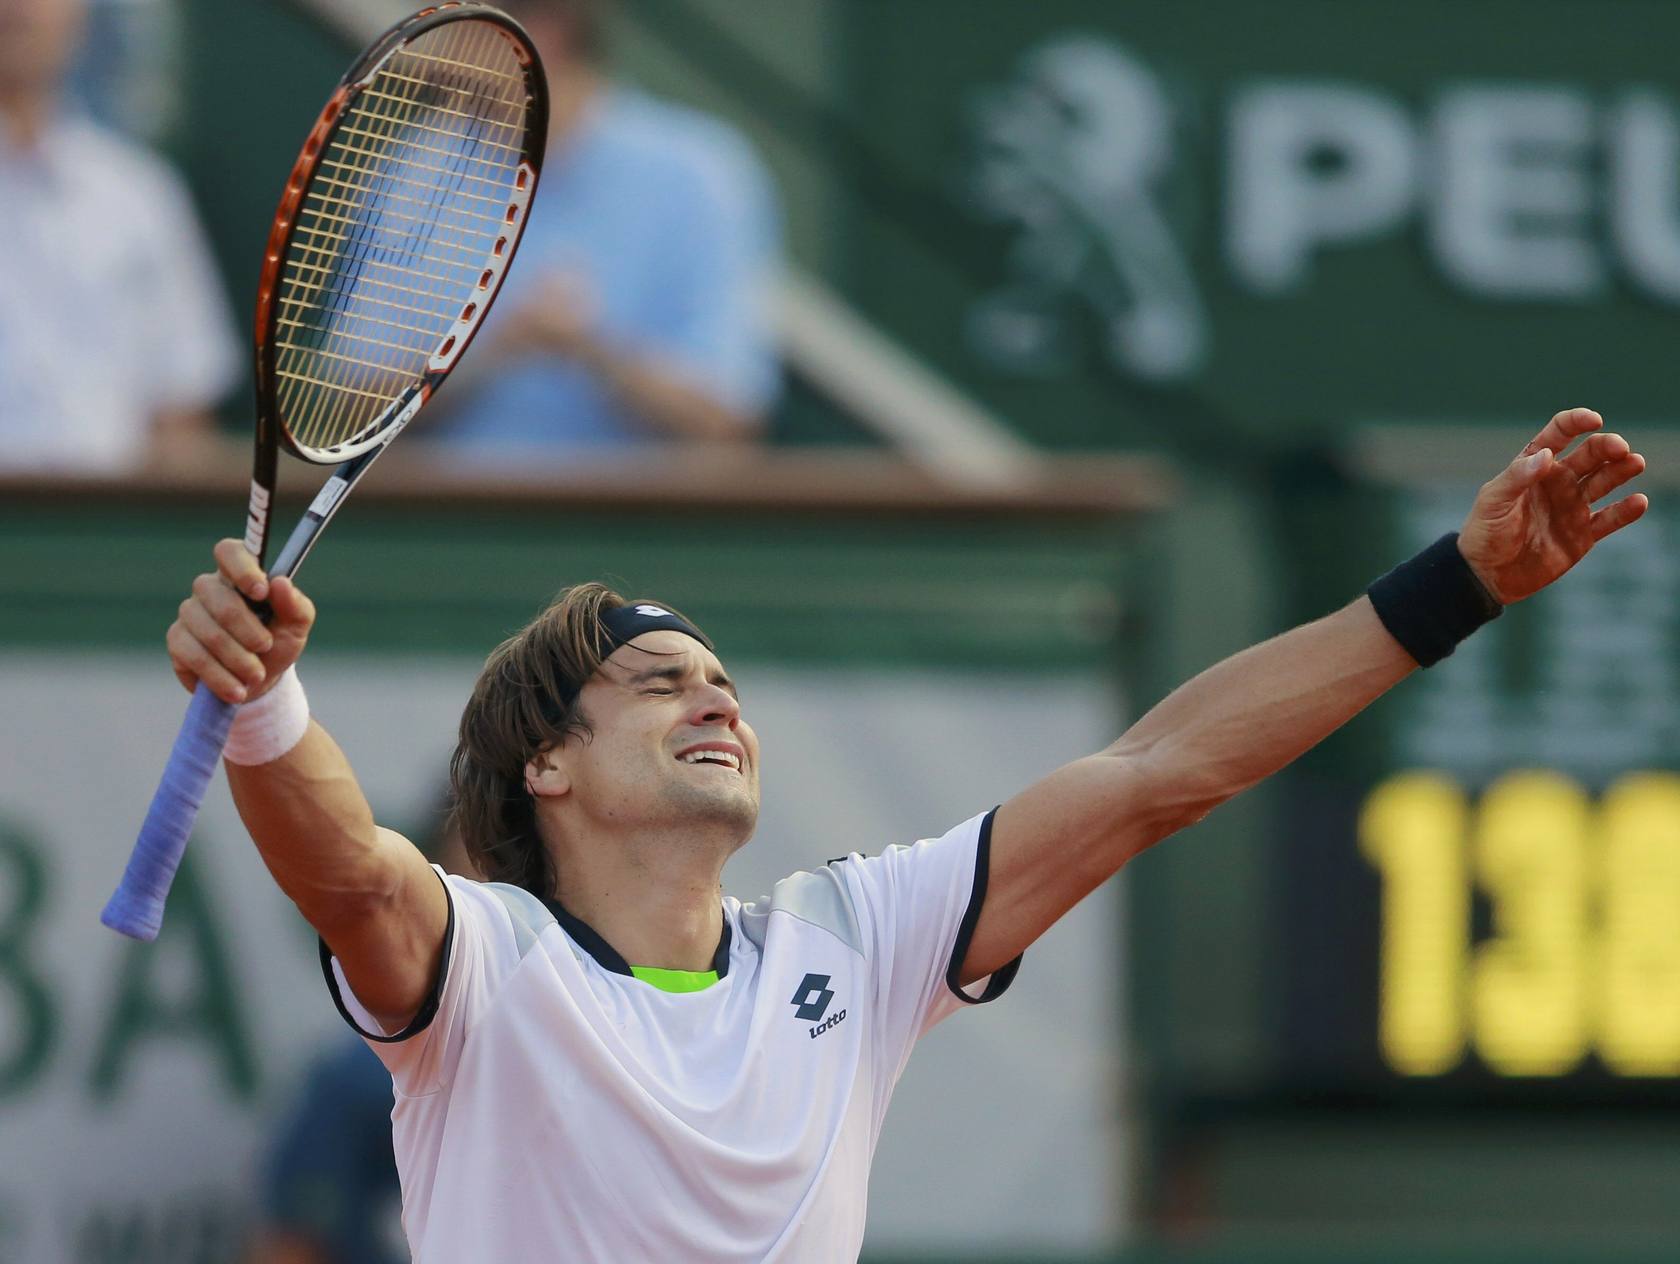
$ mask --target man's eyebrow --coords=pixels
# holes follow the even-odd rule
[[[667,664],[648,668],[639,672],[632,673],[628,678],[628,683],[634,685],[657,679],[676,680],[686,673],[680,664]]]

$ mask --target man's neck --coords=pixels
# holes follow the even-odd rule
[[[567,912],[587,924],[631,965],[683,971],[711,970],[722,932],[721,863],[696,852],[691,839],[684,844],[605,847],[595,838],[588,861],[576,856],[557,856],[558,901]]]

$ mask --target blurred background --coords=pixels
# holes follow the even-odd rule
[[[1285,773],[1134,864],[1035,947],[1009,997],[933,1032],[902,1082],[875,1167],[866,1260],[1169,1264],[1596,1264],[1680,1259],[1680,807],[1673,346],[1680,331],[1680,10],[1647,0],[1159,1],[963,0],[522,0],[518,13],[543,32],[561,118],[516,276],[463,377],[373,472],[303,577],[322,612],[304,678],[386,822],[429,838],[458,710],[484,653],[565,584],[595,577],[690,611],[716,639],[765,743],[765,818],[727,880],[746,899],[792,869],[937,833],[1110,738],[1174,684],[1229,651],[1335,607],[1459,520],[1472,494],[1560,407],[1592,405],[1650,457],[1653,513],[1551,593],[1515,610]],[[354,50],[409,6],[367,0],[0,0],[0,759],[0,1263],[21,1264],[362,1264],[403,1258],[381,1129],[390,1086],[368,1082],[321,989],[312,937],[266,877],[220,785],[202,817],[158,944],[139,948],[97,925],[185,703],[161,654],[162,633],[212,541],[239,529],[250,437],[247,313],[275,200],[300,141]],[[318,481],[289,462],[285,520]]]

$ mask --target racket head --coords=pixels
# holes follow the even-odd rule
[[[312,129],[287,180],[265,251],[255,313],[258,457],[281,446],[311,464],[340,464],[385,444],[401,429],[452,370],[489,311],[519,244],[540,173],[548,122],[547,79],[536,51],[519,23],[488,4],[448,3],[426,9],[396,24],[371,44],[340,82]]]

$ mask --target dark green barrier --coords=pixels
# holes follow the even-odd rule
[[[484,652],[524,623],[562,586],[592,578],[671,602],[700,620],[725,651],[742,658],[1057,670],[1112,664],[1129,539],[1120,491],[1111,508],[1066,511],[1047,495],[1041,512],[999,511],[998,503],[954,501],[941,510],[933,490],[924,506],[821,510],[725,503],[659,506],[633,498],[614,510],[606,493],[571,501],[499,501],[492,493],[440,510],[434,500],[451,495],[440,483],[434,497],[383,498],[371,486],[335,526],[300,578],[324,612],[313,643],[320,648]],[[0,508],[0,642],[28,646],[157,645],[193,575],[210,564],[210,545],[240,525],[242,494],[231,481],[225,494],[111,500],[73,495],[10,493]],[[889,463],[856,470],[863,484],[899,469]],[[777,477],[755,466],[742,469],[744,479]],[[308,475],[293,473],[290,488],[309,490]],[[298,507],[294,501],[279,512],[287,525]]]

